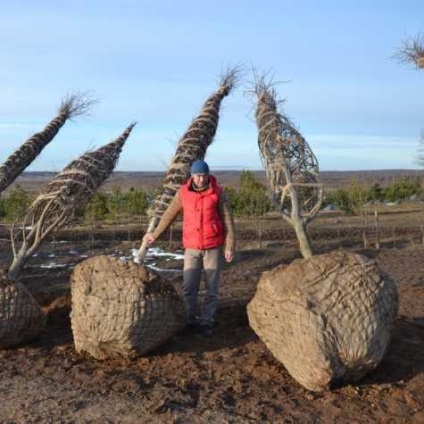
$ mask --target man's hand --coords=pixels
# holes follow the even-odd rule
[[[224,256],[227,263],[228,261],[228,263],[233,261],[234,257],[234,252],[229,250],[227,250],[224,252]]]
[[[144,235],[143,240],[147,242],[149,246],[151,244],[155,241],[155,237],[154,239],[153,234],[148,232]]]

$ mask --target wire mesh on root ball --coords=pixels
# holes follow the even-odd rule
[[[184,304],[172,284],[148,268],[107,256],[97,256],[84,261],[75,268],[71,277],[71,285],[72,305],[71,322],[75,345],[77,352],[85,352],[98,359],[104,359],[118,357],[135,357],[146,353],[163,344],[186,324],[186,313]]]
[[[309,390],[320,391],[330,388],[335,384],[357,381],[378,365],[386,352],[390,339],[394,320],[398,310],[398,295],[395,283],[379,269],[375,261],[354,253],[336,251],[326,254],[313,256],[309,259],[299,259],[286,266],[279,266],[261,276],[256,293],[248,306],[248,315],[250,325],[273,354],[285,367],[294,379]]]
[[[37,302],[23,284],[10,281],[6,275],[6,271],[0,269],[0,349],[16,347],[25,343],[31,341],[40,335],[45,326],[46,319],[44,314]]]

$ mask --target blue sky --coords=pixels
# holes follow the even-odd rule
[[[212,169],[261,169],[254,118],[254,98],[246,94],[253,80],[251,69],[269,73],[275,81],[283,81],[277,87],[280,97],[287,99],[283,110],[293,121],[312,147],[322,170],[342,170],[418,168],[414,161],[424,123],[424,73],[391,58],[403,40],[423,32],[424,4],[423,0],[287,1],[214,0],[210,2],[158,0],[86,1],[0,1],[0,37],[2,44],[0,51],[0,163],[32,134],[42,129],[55,114],[62,98],[74,91],[90,91],[102,101],[93,108],[90,115],[67,123],[28,170],[59,171],[80,154],[114,139],[133,120],[139,121],[121,155],[117,170],[148,171],[165,171],[173,155],[177,142],[206,99],[217,87],[221,72],[231,65],[242,63],[246,69],[245,77],[236,90],[223,102],[217,135],[206,156]]]

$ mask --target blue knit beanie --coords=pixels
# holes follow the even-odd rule
[[[192,163],[190,170],[191,175],[196,174],[204,174],[208,175],[209,173],[209,167],[207,163],[205,161],[201,160],[197,160]]]

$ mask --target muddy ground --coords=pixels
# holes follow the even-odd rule
[[[61,244],[59,235],[55,243],[47,243],[29,263],[23,275],[23,280],[48,315],[47,325],[40,338],[22,347],[0,351],[0,423],[50,422],[55,423],[267,423],[424,423],[424,249],[418,224],[405,225],[405,216],[394,217],[400,225],[387,224],[380,249],[364,248],[360,226],[345,232],[353,220],[334,216],[313,228],[315,253],[341,248],[372,256],[397,282],[400,294],[400,308],[391,344],[380,366],[358,383],[341,387],[322,393],[309,392],[292,379],[285,369],[272,355],[249,327],[245,306],[253,296],[260,273],[281,263],[288,263],[300,256],[295,241],[287,227],[280,228],[281,219],[275,220],[272,230],[268,221],[260,244],[253,224],[238,227],[238,250],[235,262],[225,266],[215,333],[210,339],[184,332],[176,335],[158,350],[138,359],[98,361],[88,356],[77,354],[74,349],[69,317],[70,309],[69,276],[74,265],[86,257],[105,253],[127,257],[137,242],[122,239],[116,231],[113,237],[105,231],[90,240],[78,237]],[[3,239],[0,243],[0,265],[6,267],[10,259],[9,244]],[[181,270],[182,262],[157,259],[157,267]],[[168,271],[167,276],[181,290],[181,272]],[[168,251],[170,243],[166,239],[158,244]],[[60,268],[39,268],[50,263],[64,266]],[[178,242],[173,242],[172,249],[178,249]],[[173,241],[180,236],[176,231]]]

